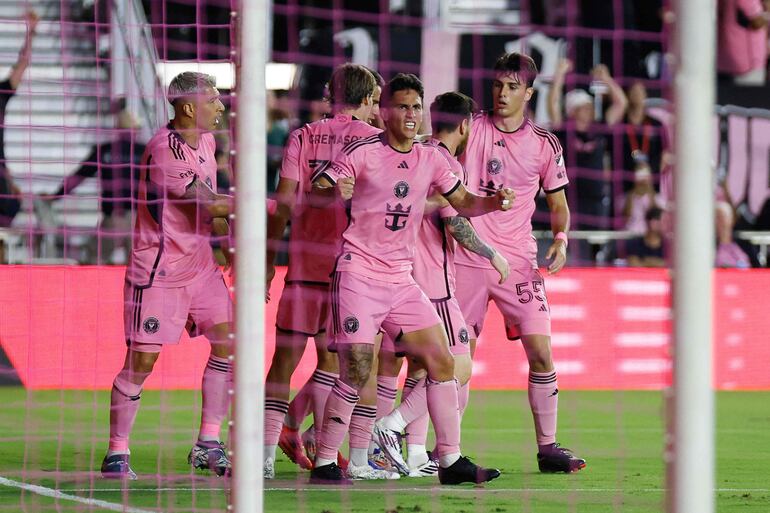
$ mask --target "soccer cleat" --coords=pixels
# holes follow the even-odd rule
[[[117,479],[136,480],[137,476],[134,471],[129,466],[129,454],[115,454],[111,456],[105,456],[101,466],[101,473],[103,478],[110,479]]]
[[[315,427],[311,426],[302,434],[301,438],[304,448],[306,456],[311,462],[315,460],[316,450],[315,437],[315,433],[314,428]]]
[[[392,471],[396,468],[391,464],[389,460],[378,446],[373,452],[368,455],[368,462],[371,467],[376,470],[388,470]]]
[[[310,474],[310,483],[313,484],[341,485],[348,485],[352,484],[352,481],[344,476],[342,469],[335,463],[331,463],[323,466],[314,466]]]
[[[343,471],[347,469],[349,465],[349,460],[344,457],[341,452],[338,451],[337,460],[337,464],[339,468],[343,470]]]
[[[561,472],[568,473],[575,473],[587,466],[584,459],[574,456],[570,450],[565,448],[560,447],[559,443],[554,443],[547,452],[538,452],[537,457],[539,470],[544,473],[557,473]]]
[[[199,441],[193,447],[188,455],[188,463],[197,469],[213,471],[216,475],[220,476],[229,475],[231,470],[231,464],[227,454],[225,446],[222,442],[214,441]]]
[[[423,464],[411,467],[408,475],[410,477],[428,477],[433,476],[437,474],[439,470],[439,464],[434,460],[429,459],[428,461]]]
[[[500,476],[500,471],[496,469],[489,469],[483,468],[471,462],[469,458],[463,456],[450,466],[446,468],[439,467],[438,474],[440,483],[447,485],[454,485],[468,482],[473,483],[483,483],[494,479]]]
[[[274,479],[275,477],[274,460],[271,458],[267,458],[264,462],[264,470],[263,475],[264,479]]]
[[[362,466],[358,466],[350,464],[346,471],[348,477],[354,480],[391,480],[400,479],[400,474],[397,472],[379,469],[375,469],[368,465]]]
[[[289,428],[284,424],[280,434],[278,445],[281,449],[292,462],[298,465],[303,469],[309,470],[313,468],[313,462],[305,455],[303,444],[298,432],[298,430]]]
[[[401,441],[402,435],[394,430],[386,428],[382,419],[375,422],[374,434],[382,450],[385,455],[401,474],[405,475],[409,475],[409,468],[404,459],[401,450]]]

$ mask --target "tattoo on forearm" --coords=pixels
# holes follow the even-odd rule
[[[472,225],[465,217],[458,216],[444,219],[445,224],[450,228],[450,232],[453,238],[462,246],[472,252],[482,256],[488,259],[492,259],[495,254],[495,250],[482,240],[479,237]]]
[[[187,187],[182,197],[186,199],[193,199],[203,203],[209,203],[219,198],[219,195],[214,192],[207,184],[203,182],[197,177]]]

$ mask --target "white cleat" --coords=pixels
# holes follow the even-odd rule
[[[274,479],[275,477],[274,460],[271,458],[267,458],[264,462],[264,479]]]
[[[426,463],[412,467],[410,469],[408,476],[411,477],[429,477],[434,476],[438,474],[439,465],[438,462],[429,459]]]
[[[368,465],[362,466],[356,466],[350,463],[347,469],[347,474],[350,479],[357,480],[391,480],[400,479],[400,475],[396,472],[392,472],[387,470],[382,470],[374,469]]]
[[[385,427],[383,420],[381,419],[375,423],[374,431],[374,435],[378,441],[380,447],[385,455],[401,474],[405,475],[409,475],[409,468],[404,459],[401,450],[401,441],[402,435],[394,430]]]

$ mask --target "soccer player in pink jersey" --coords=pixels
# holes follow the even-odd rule
[[[460,215],[438,194],[430,199],[440,207],[423,218],[418,237],[413,272],[414,279],[431,301],[441,319],[449,340],[449,348],[455,359],[455,376],[458,382],[459,414],[461,419],[468,401],[471,364],[469,333],[455,296],[455,241],[468,250],[488,260],[493,268],[499,273],[500,283],[506,280],[509,270],[505,258],[479,238],[468,219]],[[401,405],[378,421],[375,428],[375,434],[384,452],[398,469],[411,477],[424,477],[433,475],[439,468],[429,456],[425,447],[428,425],[428,414],[424,370],[410,361],[409,376],[414,382],[405,389]],[[472,116],[476,106],[473,100],[461,93],[447,92],[436,97],[431,106],[432,138],[424,144],[435,147],[446,159],[456,176],[464,179],[464,170],[455,157],[463,153],[472,129]],[[407,431],[407,461],[401,455],[401,433]]]
[[[327,396],[338,376],[337,357],[327,351],[326,325],[328,316],[329,280],[340,245],[340,235],[348,223],[343,202],[337,198],[328,205],[312,204],[314,196],[309,194],[313,178],[328,169],[331,162],[346,144],[363,140],[382,131],[366,123],[372,111],[375,78],[364,66],[345,64],[336,68],[328,85],[334,112],[332,117],[307,124],[290,135],[284,154],[277,191],[278,211],[268,222],[268,238],[271,242],[268,257],[268,277],[272,280],[275,245],[282,237],[287,221],[291,217],[292,227],[289,249],[289,264],[284,288],[278,308],[276,324],[276,347],[266,382],[265,423],[264,445],[265,449],[264,477],[269,479],[274,477],[275,452],[279,442],[290,457],[304,468],[310,468],[312,464],[303,453],[302,444],[297,431],[309,406],[313,407],[316,432],[320,431],[320,423]],[[298,395],[304,406],[297,401],[282,434],[282,426],[289,408],[290,380],[304,351],[309,337],[314,337],[318,359],[318,366],[309,383]]]
[[[211,352],[202,379],[202,415],[198,440],[188,456],[188,462],[197,468],[211,470],[221,476],[229,471],[230,463],[224,446],[219,439],[221,424],[227,414],[232,380],[231,351],[228,336],[231,332],[232,302],[221,272],[216,263],[210,243],[211,234],[226,235],[230,231],[226,220],[232,210],[232,197],[216,194],[216,163],[213,131],[221,124],[224,108],[212,77],[203,73],[185,72],[173,78],[168,90],[168,97],[174,109],[174,118],[149,141],[143,157],[139,180],[137,206],[132,248],[124,288],[124,314],[127,351],[124,366],[114,380],[111,396],[109,449],[101,468],[103,477],[137,479],[129,464],[129,437],[139,406],[143,383],[150,374],[163,346],[178,343],[189,319],[211,342]]]
[[[381,329],[390,333],[404,351],[419,359],[427,369],[427,394],[429,411],[436,432],[440,466],[439,478],[442,483],[483,482],[499,477],[499,470],[480,468],[461,455],[457,389],[454,377],[454,364],[447,338],[436,310],[411,276],[415,242],[429,193],[434,190],[444,195],[452,206],[463,215],[474,216],[511,208],[514,196],[510,189],[502,189],[489,198],[470,194],[452,172],[447,159],[433,146],[413,143],[422,121],[423,87],[416,75],[398,74],[387,85],[381,113],[386,124],[386,132],[347,145],[336,161],[316,179],[317,188],[327,189],[335,184],[345,198],[351,197],[350,223],[343,233],[343,241],[332,282],[332,329],[340,364],[340,374],[326,403],[311,483],[347,483],[336,463],[336,455],[346,433],[359,393],[371,377],[375,338]]]
[[[455,260],[457,274],[456,287],[457,298],[475,342],[482,330],[489,300],[494,300],[505,320],[509,338],[521,340],[529,362],[528,396],[533,414],[538,448],[537,460],[541,472],[573,472],[585,467],[585,460],[576,457],[556,443],[558,391],[556,374],[552,359],[550,337],[551,332],[550,313],[542,278],[537,265],[537,247],[532,232],[531,218],[535,210],[535,199],[541,188],[545,190],[554,239],[545,256],[551,260],[548,273],[557,273],[565,265],[570,214],[564,190],[568,182],[561,146],[554,135],[539,127],[526,117],[526,107],[534,91],[532,86],[538,72],[534,61],[526,55],[511,53],[500,57],[494,67],[495,75],[492,92],[494,107],[493,112],[477,115],[463,158],[469,189],[477,193],[491,195],[506,187],[515,190],[517,201],[508,212],[495,212],[472,221],[479,235],[499,249],[511,265],[510,278],[501,285],[488,261],[461,248]]]

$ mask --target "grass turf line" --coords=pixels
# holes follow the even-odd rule
[[[575,475],[541,475],[537,470],[532,422],[525,392],[474,392],[464,423],[463,451],[481,464],[501,468],[504,476],[484,486],[438,487],[435,479],[404,479],[387,482],[360,482],[345,490],[316,489],[307,484],[307,473],[301,472],[281,455],[277,464],[277,479],[266,484],[265,510],[269,512],[440,512],[444,513],[507,512],[559,513],[566,512],[602,512],[646,513],[663,511],[664,486],[662,401],[660,392],[560,392],[559,441],[588,460],[588,468]],[[145,392],[132,441],[132,465],[141,478],[129,484],[125,495],[116,482],[99,479],[97,472],[106,446],[109,394],[102,392],[66,391],[30,392],[14,387],[1,387],[0,394],[4,412],[0,419],[0,475],[10,479],[61,490],[67,493],[117,503],[126,500],[131,507],[167,511],[223,512],[228,500],[225,480],[191,472],[185,458],[197,432],[199,403],[197,392]],[[764,468],[770,454],[770,392],[724,392],[717,394],[718,440],[717,512],[766,513],[770,499]],[[83,505],[67,503],[0,486],[0,512],[25,510],[31,513],[55,511],[86,511]]]

